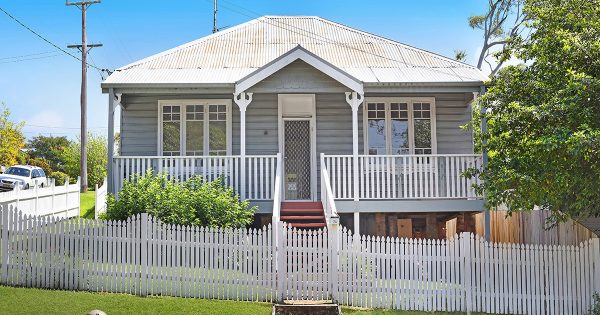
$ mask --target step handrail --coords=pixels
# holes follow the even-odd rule
[[[329,175],[327,168],[324,162],[324,155],[322,152],[321,157],[321,200],[325,214],[326,223],[328,227],[332,222],[332,218],[339,221],[339,217],[336,206],[330,182]]]

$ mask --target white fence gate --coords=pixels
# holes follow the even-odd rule
[[[352,235],[349,231],[336,229],[311,231],[269,226],[259,229],[226,229],[177,226],[163,223],[144,214],[121,222],[22,215],[12,210],[3,210],[0,214],[0,281],[3,285],[173,296],[272,302],[284,299],[332,299],[342,305],[409,310],[438,311],[465,311],[530,314],[586,314],[592,304],[592,293],[600,291],[600,240],[592,239],[576,246],[499,244],[487,242],[466,232],[450,240],[429,240],[388,238]],[[279,245],[274,243],[274,234],[278,233]]]
[[[42,216],[52,215],[64,218],[74,217],[80,215],[80,182],[79,178],[75,184],[69,184],[68,181],[62,186],[55,186],[54,180],[50,181],[49,186],[41,188],[36,186],[32,188],[25,190],[17,188],[14,190],[6,192],[0,192],[0,205],[5,208],[14,207],[26,214]]]

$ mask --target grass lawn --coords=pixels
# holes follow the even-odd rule
[[[95,215],[95,192],[93,191],[87,191],[89,192],[81,193],[80,196],[80,213],[81,217],[91,219],[93,219]]]
[[[242,314],[247,315],[260,314],[269,315],[272,310],[272,303],[241,302],[167,297],[140,297],[131,295],[50,290],[19,288],[0,286],[0,314],[85,314],[94,309],[100,309],[110,315],[117,314]],[[372,315],[428,315],[435,313],[416,312],[384,311],[368,311],[343,308],[343,314]],[[460,313],[436,313],[434,314],[462,314]]]

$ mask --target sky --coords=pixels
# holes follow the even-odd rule
[[[487,1],[479,0],[344,0],[219,0],[218,27],[223,28],[234,26],[263,15],[314,15],[453,58],[455,49],[467,50],[467,63],[474,64],[481,46],[482,34],[468,26],[467,17],[484,12]],[[25,123],[23,131],[27,138],[39,135],[67,136],[74,139],[79,133],[81,69],[81,63],[48,44],[0,12],[0,103],[4,103],[12,113],[11,120]],[[202,37],[212,33],[213,0],[104,0],[88,8],[88,42],[102,43],[103,47],[91,49],[89,61],[101,68],[115,69],[135,61]],[[81,40],[81,11],[74,6],[65,6],[64,0],[0,0],[0,7],[53,43],[78,56],[79,51],[65,48],[69,44],[78,44]],[[88,71],[88,125],[90,132],[106,135],[108,99],[100,90],[101,74],[91,67]]]

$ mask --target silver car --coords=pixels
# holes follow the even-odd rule
[[[47,184],[47,178],[42,168],[28,165],[16,165],[6,169],[4,173],[0,174],[0,191],[7,191],[12,190],[17,186],[22,189],[28,189],[36,186],[43,187]]]

